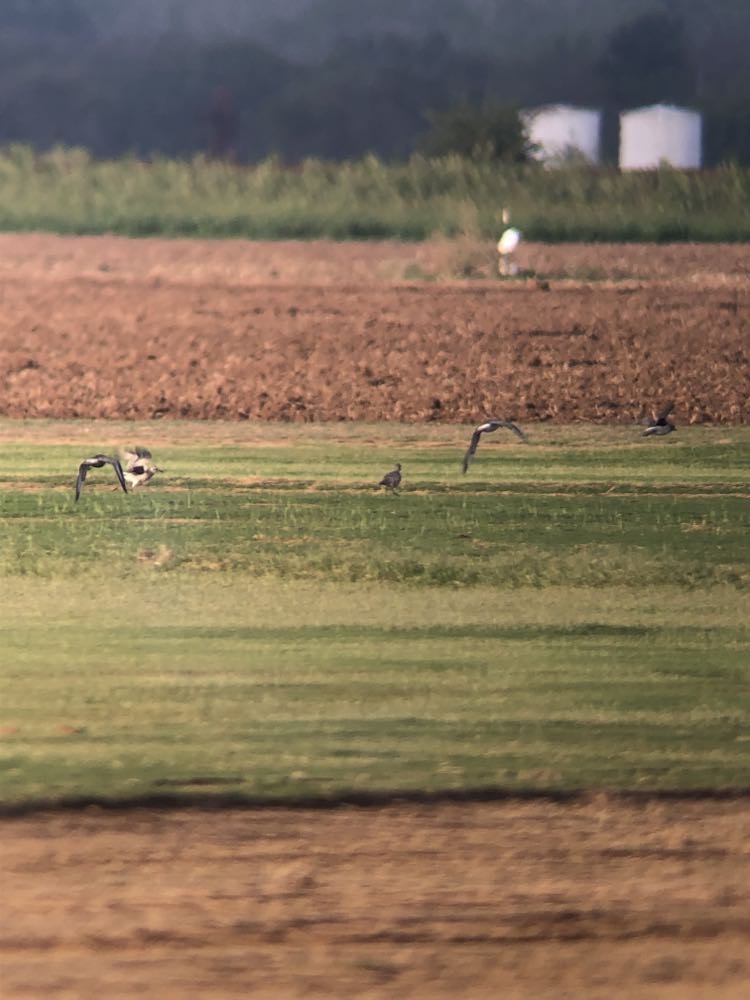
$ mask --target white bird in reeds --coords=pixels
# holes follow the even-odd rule
[[[127,487],[122,466],[118,459],[102,454],[98,454],[90,458],[86,459],[79,465],[79,469],[75,487],[75,500],[78,501],[89,470],[93,468],[101,468],[108,464],[112,465],[122,490],[127,493]]]
[[[514,423],[511,421],[492,419],[480,425],[475,429],[472,435],[469,447],[464,456],[463,463],[463,472],[466,473],[472,460],[474,457],[482,434],[492,432],[498,429],[503,428],[510,430],[526,443],[529,442],[524,432]]]
[[[517,274],[518,270],[517,265],[512,258],[521,241],[522,234],[516,227],[509,227],[504,230],[497,244],[497,250],[499,255],[498,268],[498,273],[504,276]],[[505,226],[510,222],[510,212],[504,208],[502,212],[502,221]]]
[[[670,401],[650,422],[643,432],[642,436],[662,436],[670,433],[676,430],[676,426],[667,419],[674,408],[674,402]]]
[[[148,484],[156,473],[165,471],[154,463],[150,450],[142,447],[136,447],[132,450],[122,449],[121,456],[124,466],[124,477],[131,489]]]
[[[402,467],[400,463],[396,463],[395,468],[383,477],[378,484],[378,486],[383,486],[395,493],[401,482],[402,477],[401,472]]]

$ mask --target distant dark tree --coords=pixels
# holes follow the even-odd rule
[[[445,108],[459,100],[473,105],[485,98],[490,61],[456,51],[444,36],[433,34],[418,42],[390,35],[381,39],[343,40],[322,64],[301,68],[287,86],[278,92],[264,107],[264,117],[274,137],[273,147],[285,160],[294,161],[309,155],[334,160],[353,158],[372,152],[386,159],[402,159],[413,153],[415,140],[425,127],[425,110]]]
[[[688,51],[682,20],[667,13],[654,12],[646,14],[617,28],[609,38],[599,68],[608,99],[615,106],[622,109],[663,101],[685,102],[693,99],[695,91],[695,74]]]
[[[226,86],[220,85],[213,90],[209,109],[206,116],[209,133],[209,153],[212,158],[217,159],[234,160],[236,156],[236,143],[238,123],[236,107],[232,93]]]
[[[602,48],[583,33],[572,38],[561,34],[538,53],[509,65],[504,60],[502,68],[510,71],[511,78],[503,82],[503,90],[499,91],[508,94],[510,100],[523,106],[535,106],[551,103],[591,104],[597,107],[601,100],[602,82],[596,69]]]
[[[475,107],[464,105],[429,114],[430,128],[418,141],[417,150],[425,156],[434,157],[457,154],[467,158],[523,162],[528,159],[531,149],[525,129],[518,112],[515,108],[498,105]]]
[[[75,35],[89,32],[92,26],[86,3],[81,0],[1,0],[0,5],[0,27],[3,31],[26,32],[44,35]]]
[[[295,0],[179,0],[0,0],[0,144],[19,141],[43,150],[56,143],[85,146],[94,156],[140,155],[191,156],[199,150],[252,162],[276,151],[287,164],[311,155],[339,161],[373,152],[385,160],[404,159],[416,148],[522,160],[528,153],[516,119],[505,111],[493,123],[491,105],[527,107],[563,101],[604,108],[604,145],[610,156],[617,154],[617,110],[659,100],[696,104],[705,114],[705,151],[709,164],[732,158],[750,163],[750,59],[748,0],[648,0],[673,16],[654,13],[612,29],[647,0],[601,0],[580,19],[581,0],[542,0],[525,4],[512,0]],[[233,110],[211,99],[221,86],[231,92]],[[533,14],[544,5],[544,20]],[[277,48],[267,47],[272,34]]]
[[[750,108],[746,102],[706,109],[704,138],[705,160],[708,165],[733,161],[739,163],[750,164]]]

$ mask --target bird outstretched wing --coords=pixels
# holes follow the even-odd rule
[[[86,459],[80,464],[75,489],[75,500],[78,501],[85,481],[90,468],[100,468],[107,464],[112,465],[115,471],[120,485],[124,492],[128,492],[123,470],[120,461],[116,458],[101,454],[98,454],[90,458]]]
[[[75,489],[75,501],[79,501],[80,494],[88,472],[89,465],[85,461],[80,464]]]
[[[473,433],[469,447],[464,456],[463,463],[463,472],[466,473],[470,463],[476,452],[478,444],[482,434],[486,432],[491,432],[501,428],[509,429],[524,442],[528,442],[528,438],[525,434],[514,422],[510,421],[492,419],[478,426]]]
[[[496,421],[497,426],[503,428],[510,430],[524,442],[528,444],[528,439],[525,433],[512,421]]]
[[[666,419],[674,409],[674,401],[668,402],[657,415],[655,421],[657,424]]]
[[[483,432],[482,428],[476,428],[472,435],[469,447],[466,452],[463,459],[463,472],[466,473],[469,467],[470,463],[474,456],[480,439]]]
[[[122,490],[127,493],[127,485],[125,480],[122,466],[120,462],[116,457],[108,460],[113,466]]]
[[[138,464],[142,459],[148,459],[152,458],[150,450],[142,447],[137,447],[130,449],[123,448],[120,452],[121,457],[129,472],[134,465]]]

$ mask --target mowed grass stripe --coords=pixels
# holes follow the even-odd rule
[[[455,453],[435,447],[427,454],[399,428],[395,453],[376,430],[375,479],[396,458],[424,474],[395,497],[376,491],[364,480],[371,456],[356,439],[306,441],[303,427],[288,430],[288,442],[263,447],[264,475],[293,470],[297,479],[257,485],[242,481],[244,450],[228,446],[238,476],[225,476],[224,448],[175,445],[165,468],[194,469],[195,479],[169,472],[146,490],[125,498],[98,479],[75,506],[59,472],[33,492],[8,483],[0,493],[0,571],[4,654],[0,671],[0,801],[11,802],[135,799],[184,793],[281,800],[371,793],[592,788],[750,788],[750,574],[749,435],[738,429],[723,469],[703,430],[684,432],[685,446],[621,451],[607,438],[566,450],[567,477],[548,479],[551,448],[524,451],[523,464],[513,465],[520,448],[486,449],[466,478],[455,472]],[[29,471],[63,467],[73,448],[26,442],[17,451]],[[0,475],[12,480],[12,459],[2,454]]]
[[[376,788],[407,789],[471,786],[581,788],[604,782],[617,787],[694,787],[712,783],[741,785],[747,779],[748,639],[731,650],[722,649],[722,634],[674,645],[668,636],[592,639],[570,636],[540,637],[533,628],[527,641],[481,638],[467,646],[463,637],[384,637],[311,638],[295,630],[262,638],[234,630],[222,637],[187,629],[184,636],[137,635],[124,644],[117,629],[67,629],[21,655],[2,702],[18,730],[6,737],[5,798],[11,800],[39,771],[53,775],[53,792],[61,798],[85,791],[103,798],[146,794],[168,782],[233,774],[235,785],[249,793],[291,797],[308,791],[317,780],[321,791]],[[30,683],[36,695],[31,703],[25,689]],[[56,658],[68,664],[65,670],[54,669]]]
[[[750,505],[744,497],[725,495],[652,497],[637,494],[604,496],[573,492],[564,497],[535,493],[531,484],[523,494],[505,494],[501,489],[467,497],[459,491],[406,493],[396,497],[373,491],[365,493],[216,489],[211,493],[166,493],[155,485],[128,498],[113,490],[85,494],[77,506],[69,497],[48,491],[33,494],[7,491],[0,496],[1,525],[0,572],[44,576],[99,567],[105,560],[110,570],[126,577],[149,571],[243,571],[254,575],[360,581],[423,582],[426,586],[492,584],[498,586],[568,584],[582,586],[625,583],[636,578],[645,586],[656,586],[667,577],[686,586],[726,583],[750,587]]]
[[[166,625],[140,625],[129,645],[145,652],[155,644],[196,640],[213,641],[233,641],[276,640],[295,643],[376,641],[380,645],[423,639],[448,639],[525,641],[579,639],[596,643],[624,639],[649,639],[666,638],[675,649],[684,643],[712,641],[717,630],[700,625],[667,626],[642,624],[636,625],[611,624],[600,622],[584,622],[573,624],[541,625],[465,625],[414,627],[378,627],[363,625],[338,624],[291,627],[258,626]],[[67,633],[73,642],[86,631],[85,625],[57,625],[55,642],[60,642]],[[17,632],[8,627],[4,632],[4,642],[7,648],[23,648],[27,637],[25,631]],[[102,624],[88,628],[96,636],[115,641],[120,630]],[[720,629],[725,636],[730,632],[738,641],[750,644],[750,624],[732,629]]]
[[[484,437],[467,477],[461,474],[461,461],[473,428],[455,425],[324,425],[234,424],[223,433],[239,439],[232,444],[194,444],[214,435],[215,427],[199,423],[105,424],[101,422],[65,423],[69,436],[83,438],[78,443],[62,445],[53,423],[0,420],[0,483],[19,480],[72,486],[81,459],[100,450],[108,454],[124,443],[147,442],[168,474],[163,481],[193,486],[236,482],[249,486],[266,478],[281,486],[287,480],[297,485],[373,487],[396,460],[404,464],[404,487],[418,488],[423,484],[440,484],[471,489],[489,484],[562,483],[574,481],[651,485],[750,482],[750,427],[681,427],[676,434],[657,442],[642,438],[639,427],[583,426],[564,428],[544,424],[527,426],[531,443],[524,445],[502,430]],[[109,482],[108,469],[93,482]]]

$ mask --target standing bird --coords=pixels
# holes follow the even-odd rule
[[[504,230],[497,244],[497,250],[499,255],[498,268],[498,273],[504,276],[517,274],[518,268],[512,258],[521,241],[522,234],[516,227],[509,227]],[[503,209],[502,216],[503,225],[507,225],[510,220],[510,214],[507,209]]]
[[[132,450],[122,450],[121,456],[125,465],[125,478],[131,489],[148,484],[155,474],[164,470],[155,465],[152,459],[152,454],[147,448],[137,447]]]
[[[89,469],[96,468],[102,468],[105,464],[109,464],[113,466],[122,490],[127,493],[127,487],[121,463],[117,458],[113,458],[102,454],[98,454],[85,460],[80,464],[75,489],[75,500],[78,501],[80,496],[83,484],[85,482]]]
[[[674,408],[674,402],[669,402],[648,425],[641,436],[659,436],[668,434],[676,430],[676,426],[667,420],[667,418]]]
[[[478,426],[473,432],[469,447],[464,456],[463,463],[463,472],[466,473],[475,454],[482,434],[492,432],[500,428],[509,429],[527,444],[528,440],[524,433],[515,423],[508,421],[492,419]]]
[[[378,486],[383,486],[395,493],[402,480],[401,471],[402,467],[400,463],[396,463],[395,468],[384,476],[378,484]]]

